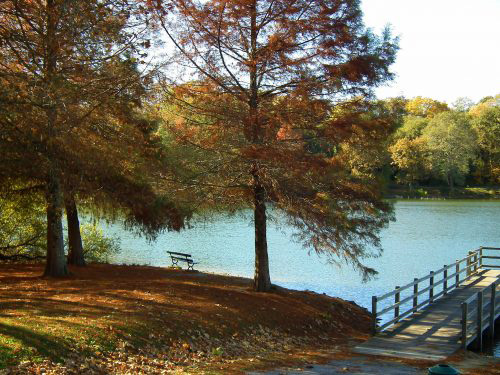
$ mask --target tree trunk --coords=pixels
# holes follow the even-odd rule
[[[62,193],[60,180],[52,167],[48,175],[46,200],[47,198],[47,258],[44,276],[61,277],[68,275],[66,260],[64,249],[62,218]]]
[[[47,117],[47,124],[49,141],[47,147],[48,164],[49,168],[47,175],[47,190],[46,194],[47,206],[47,258],[44,276],[62,277],[68,274],[64,249],[64,245],[62,219],[63,201],[61,185],[61,174],[57,161],[56,153],[52,148],[50,141],[56,138],[56,129],[57,109],[52,95],[55,90],[54,83],[56,82],[55,75],[57,60],[57,52],[58,46],[56,32],[57,25],[56,16],[56,9],[57,5],[54,0],[46,0],[45,8],[47,18],[46,35],[46,55],[44,59],[45,78],[46,84],[45,90],[47,103],[45,103],[45,109]]]
[[[266,220],[265,191],[261,184],[260,184],[258,176],[254,174],[254,211],[255,233],[255,263],[254,286],[254,290],[260,292],[270,291],[271,287],[267,246],[266,229],[267,231]]]
[[[448,183],[450,190],[450,192],[453,192],[454,190],[454,184],[453,177],[451,173],[448,173]]]
[[[266,233],[267,229],[266,218],[266,192],[260,181],[259,172],[260,167],[258,161],[254,161],[252,168],[254,207],[255,245],[255,262],[254,285],[254,290],[258,292],[265,292],[271,289]],[[258,112],[259,103],[258,96],[258,85],[256,65],[257,55],[257,5],[255,0],[251,5],[250,29],[251,39],[250,55],[253,62],[250,67],[250,84],[249,113],[252,126],[252,143],[255,145],[262,143],[262,132]]]
[[[73,195],[69,195],[65,200],[65,204],[67,220],[68,236],[68,264],[79,266],[84,266],[86,265],[84,257],[78,214],[76,203]]]

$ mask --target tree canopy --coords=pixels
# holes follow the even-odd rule
[[[62,227],[63,196],[72,197],[76,194],[91,196],[97,200],[105,194],[107,200],[127,209],[136,223],[154,231],[166,227],[179,228],[182,224],[182,215],[167,198],[158,199],[149,182],[151,177],[139,171],[150,163],[141,162],[148,153],[148,130],[134,114],[139,106],[148,77],[139,71],[137,59],[145,54],[144,49],[148,44],[147,22],[137,2],[124,0],[74,2],[65,0],[30,1],[26,0],[11,0],[0,3],[0,123],[2,127],[0,138],[0,177],[5,183],[11,180],[35,181],[44,185],[47,210],[47,263],[46,274],[56,276],[66,275]],[[153,218],[152,212],[160,213]]]

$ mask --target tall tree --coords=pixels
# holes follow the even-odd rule
[[[491,183],[498,183],[500,180],[500,104],[498,100],[493,99],[485,101],[474,107],[468,112],[472,114],[472,127],[476,133],[481,159],[483,165],[484,175],[485,179]]]
[[[428,164],[426,160],[426,150],[427,146],[424,137],[419,137],[417,138],[401,138],[389,147],[389,151],[391,154],[392,164],[398,168],[397,179],[403,183],[407,183],[411,192],[414,184],[424,177],[427,171]]]
[[[236,203],[253,206],[255,234],[255,264],[254,287],[256,291],[267,291],[271,288],[266,232],[267,214],[265,205],[269,203],[286,214],[289,220],[300,232],[299,238],[318,252],[333,254],[357,267],[366,276],[375,272],[361,263],[360,258],[369,254],[363,245],[370,243],[378,244],[376,233],[388,220],[389,206],[381,201],[376,189],[361,178],[353,176],[339,157],[335,157],[335,145],[351,136],[356,128],[360,131],[380,124],[375,118],[364,119],[362,113],[368,105],[358,98],[346,102],[347,97],[370,95],[372,88],[391,78],[389,66],[395,59],[396,43],[386,29],[380,38],[364,27],[358,0],[277,1],[247,0],[173,0],[154,2],[151,7],[178,54],[178,60],[186,69],[185,79],[169,81],[171,98],[180,111],[181,117],[171,129],[184,144],[203,150],[199,156],[209,164],[207,171],[218,172],[218,179],[209,184],[215,201],[232,197]],[[330,104],[342,100],[347,111],[335,112]],[[196,82],[184,84],[195,75]]]
[[[144,144],[144,137],[128,116],[130,107],[137,107],[143,90],[143,77],[138,73],[137,62],[148,42],[139,2],[126,0],[90,1],[54,0],[8,0],[0,2],[0,91],[1,157],[0,176],[43,182],[46,192],[47,232],[47,260],[45,274],[51,276],[64,276],[67,272],[63,243],[62,220],[64,205],[64,191],[68,189],[68,197],[71,202],[72,186],[90,195],[102,196],[103,190],[135,211],[137,219],[143,223],[146,210],[138,209],[143,199],[132,201],[140,195],[131,193],[137,190],[144,198],[154,195],[144,179],[134,182],[130,177],[132,168],[124,158],[118,159],[120,152],[114,149],[123,137],[138,148]],[[179,217],[172,208],[169,213],[173,215],[178,228]],[[128,150],[130,160],[139,153]]]
[[[471,163],[475,159],[477,151],[476,137],[471,127],[469,119],[465,113],[450,111],[441,113],[432,118],[427,126],[424,130],[422,136],[426,143],[429,151],[429,156],[427,160],[430,162],[430,167],[440,179],[441,177],[448,185],[452,190],[457,182],[462,182],[469,171]]]

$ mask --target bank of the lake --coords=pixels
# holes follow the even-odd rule
[[[467,251],[482,246],[500,246],[500,233],[498,226],[500,219],[500,201],[480,200],[403,200],[395,202],[395,220],[381,234],[384,251],[381,257],[367,260],[368,264],[380,272],[376,279],[363,284],[359,274],[347,266],[340,268],[328,263],[326,259],[309,253],[293,240],[293,229],[283,224],[278,217],[268,233],[271,274],[272,282],[288,288],[313,291],[354,301],[369,309],[372,295],[381,295],[398,285],[403,285],[434,270],[464,257]],[[116,226],[108,227],[109,233],[114,233],[122,238],[123,252],[113,261],[129,264],[147,264],[157,266],[167,266],[171,264],[165,251],[170,250],[190,253],[199,262],[198,269],[205,271],[252,277],[254,260],[253,245],[253,230],[250,216],[219,217],[213,222],[199,223],[191,229],[178,233],[167,233],[160,236],[156,242],[148,243],[143,239],[136,237]]]
[[[391,199],[434,199],[438,200],[447,199],[492,199],[490,200],[500,199],[500,187],[496,186],[455,187],[451,189],[445,186],[415,186],[410,189],[408,186],[395,185],[387,189],[386,198]]]

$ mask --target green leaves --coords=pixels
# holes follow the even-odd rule
[[[29,194],[29,186],[22,184],[15,184],[10,186],[3,185],[2,188],[3,193],[0,197],[0,259],[15,261],[26,260],[35,260],[39,257],[43,257],[46,248],[45,221],[45,208],[42,195],[36,192]]]

